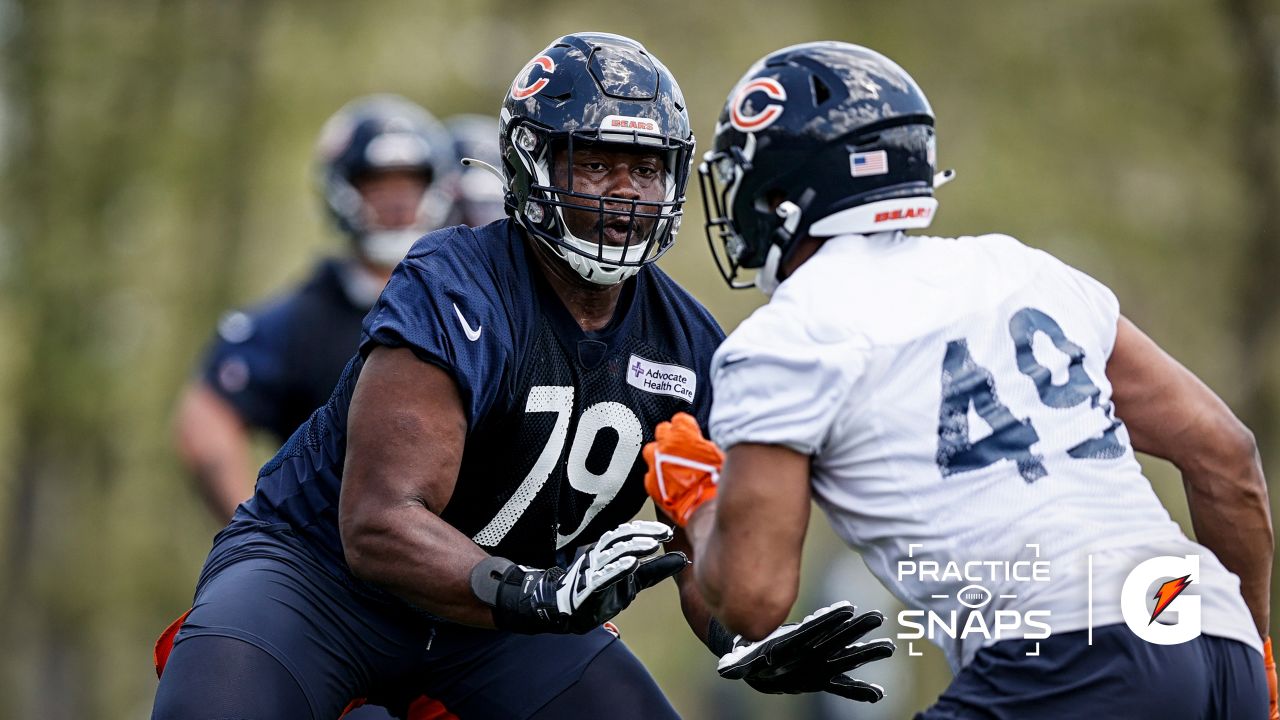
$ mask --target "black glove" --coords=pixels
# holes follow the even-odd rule
[[[679,572],[689,563],[684,553],[670,552],[648,560],[641,560],[659,550],[660,543],[671,539],[672,531],[666,524],[650,521],[636,521],[624,524],[602,536],[595,546],[583,554],[566,570],[557,567],[541,570],[519,566],[506,559],[494,557],[481,562],[472,571],[471,580],[473,591],[479,599],[492,607],[495,624],[499,629],[521,633],[586,633],[624,610],[639,592]]]
[[[855,642],[882,624],[884,617],[878,610],[856,615],[856,608],[845,600],[817,611],[799,623],[783,625],[761,641],[745,644],[739,636],[732,651],[722,657],[718,665],[718,674],[728,679],[743,679],[757,691],[773,694],[792,694],[825,691],[853,700],[873,703],[883,698],[884,692],[880,686],[849,677],[844,674],[870,662],[890,657],[896,648],[892,640],[884,639],[863,643]]]

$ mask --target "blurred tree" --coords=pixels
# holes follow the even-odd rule
[[[1242,397],[1238,410],[1241,417],[1253,430],[1262,448],[1280,448],[1280,329],[1280,294],[1275,287],[1280,271],[1280,158],[1280,14],[1273,5],[1262,0],[1226,0],[1224,4],[1236,54],[1240,91],[1235,134],[1245,217],[1242,258],[1235,284],[1237,299],[1234,322],[1240,342]],[[1275,480],[1280,467],[1273,456],[1270,460],[1273,519],[1280,504],[1280,492]],[[1273,608],[1280,585],[1280,556],[1272,570]],[[1280,629],[1280,617],[1273,611],[1271,619],[1273,637]]]
[[[1245,388],[1239,410],[1241,415],[1264,442],[1275,442],[1280,418],[1280,375],[1275,370],[1280,361],[1280,294],[1276,289],[1276,279],[1280,277],[1280,244],[1275,233],[1280,226],[1280,43],[1276,39],[1278,14],[1273,6],[1263,0],[1226,0],[1224,7],[1231,33],[1240,88],[1235,132],[1236,160],[1239,164],[1245,221],[1244,243],[1239,271],[1235,323],[1241,342],[1241,380]]]
[[[109,670],[119,651],[109,624],[133,625],[128,606],[111,595],[116,573],[129,574],[131,563],[115,554],[124,548],[117,509],[130,473],[137,404],[147,398],[134,392],[173,365],[141,351],[147,327],[177,309],[184,314],[227,300],[244,205],[245,114],[253,86],[255,40],[265,2],[131,2],[87,14],[79,3],[22,0],[17,6],[18,31],[8,50],[14,146],[9,157],[6,200],[17,243],[12,278],[26,372],[13,400],[16,432],[13,483],[4,524],[5,565],[0,623],[22,652],[8,655],[6,678],[19,683],[5,694],[23,715],[57,718],[117,716],[126,697],[134,701],[147,685],[146,677],[115,678]],[[180,96],[199,82],[205,136],[194,143],[201,154],[191,207],[199,209],[169,241],[182,247],[183,265],[174,268],[191,290],[188,307],[160,307],[129,287],[161,283],[163,269],[148,265],[134,211],[149,174],[165,161]],[[146,525],[163,507],[142,503],[126,523]]]

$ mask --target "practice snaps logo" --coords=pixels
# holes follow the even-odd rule
[[[1199,582],[1199,558],[1195,554],[1182,557],[1162,556],[1144,561],[1132,570],[1123,584],[1121,594],[1121,610],[1125,622],[1134,633],[1147,642],[1162,645],[1173,645],[1189,641],[1201,635],[1201,601],[1199,596],[1183,593],[1190,586]]]
[[[1029,544],[1025,547],[1033,551],[1035,559],[1019,560],[980,560],[940,562],[915,558],[915,552],[922,544],[908,544],[908,559],[897,562],[897,583],[911,582],[936,587],[937,591],[930,593],[930,608],[926,610],[904,610],[898,613],[898,624],[905,628],[896,639],[908,641],[908,655],[920,656],[910,641],[920,639],[935,641],[943,637],[955,640],[982,638],[986,640],[1019,639],[1037,641],[1028,656],[1039,656],[1039,640],[1047,639],[1052,633],[1049,610],[1015,608],[1022,586],[1050,583],[1050,561],[1039,557],[1039,544]]]

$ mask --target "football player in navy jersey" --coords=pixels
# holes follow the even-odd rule
[[[562,37],[528,63],[512,84],[500,114],[502,170],[510,219],[473,229],[460,226],[427,234],[412,247],[365,320],[359,347],[330,397],[261,470],[254,495],[217,537],[198,582],[194,606],[158,642],[155,718],[333,718],[357,696],[408,712],[411,699],[426,693],[463,718],[662,718],[676,715],[641,663],[603,625],[643,590],[680,572],[688,563],[667,524],[631,520],[646,499],[640,450],[659,421],[680,410],[705,420],[711,401],[705,372],[723,333],[705,309],[653,264],[675,240],[694,146],[683,98],[670,72],[638,43],[616,35],[585,33]],[[680,576],[682,602],[694,631],[718,650],[731,642],[706,612],[686,573]],[[869,624],[843,609],[813,627],[827,647],[850,647]]]
[[[360,338],[360,324],[408,247],[422,234],[443,226],[456,203],[458,166],[450,135],[425,109],[392,94],[353,99],[325,124],[317,149],[317,182],[331,218],[350,241],[350,255],[322,260],[303,284],[248,310],[229,312],[219,323],[217,336],[204,357],[200,373],[187,387],[178,405],[176,431],[180,456],[197,481],[212,511],[224,522],[252,492],[253,475],[250,463],[250,431],[264,431],[280,444],[327,399]]]

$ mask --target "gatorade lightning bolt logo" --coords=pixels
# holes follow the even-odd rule
[[[1169,604],[1191,584],[1189,580],[1190,574],[1179,578],[1168,581],[1162,584],[1153,597],[1157,601],[1148,624],[1153,623]]]
[[[1176,645],[1190,641],[1201,635],[1201,597],[1193,593],[1183,594],[1184,589],[1200,582],[1199,555],[1192,554],[1183,556],[1158,556],[1139,563],[1126,577],[1120,592],[1120,605],[1125,624],[1137,636],[1147,642],[1159,645]],[[1147,607],[1153,596],[1156,602],[1153,611]],[[1170,622],[1170,616],[1176,613],[1177,622]],[[1149,594],[1152,587],[1158,587],[1154,595]],[[1174,613],[1168,613],[1170,607]]]
[[[772,78],[758,78],[745,84],[738,90],[730,104],[730,121],[733,127],[742,132],[752,132],[762,130],[777,120],[784,111],[784,105],[780,104],[787,100],[786,91],[778,81]],[[769,99],[778,101],[778,103],[768,103],[758,113],[748,114],[744,108],[747,100],[754,92],[763,92]]]

